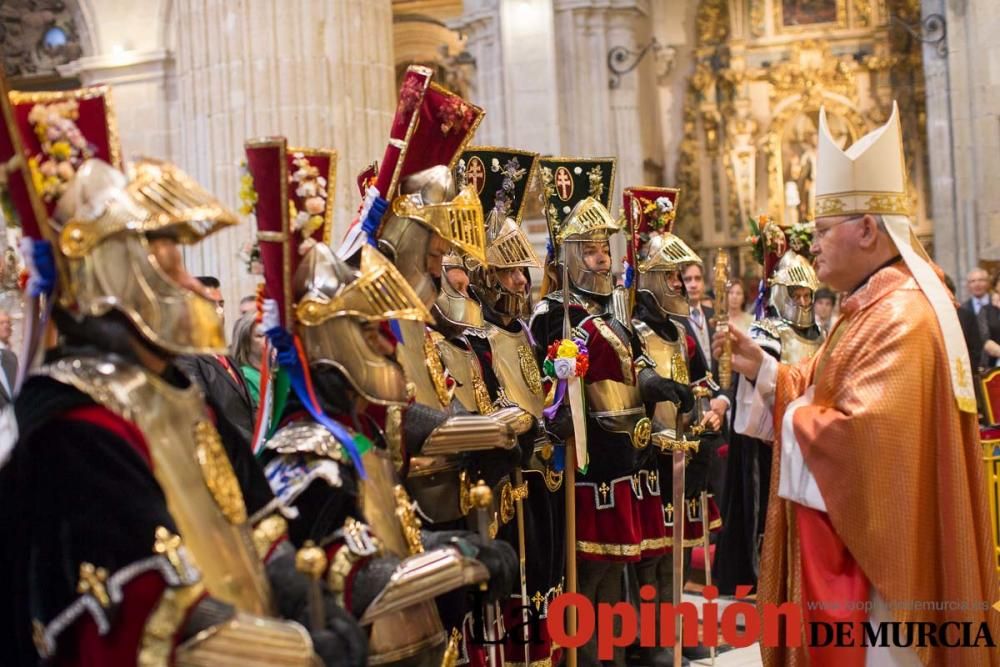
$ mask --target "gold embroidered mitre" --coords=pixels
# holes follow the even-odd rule
[[[816,205],[816,217],[853,215],[866,213],[911,216],[912,208],[906,185],[907,180],[898,110],[894,101],[891,116],[886,124],[861,138],[846,150],[842,150],[835,142],[829,131],[824,108],[820,110],[817,162],[823,169],[817,169],[815,189]]]

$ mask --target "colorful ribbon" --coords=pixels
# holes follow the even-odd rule
[[[291,333],[281,326],[269,328],[265,334],[276,351],[279,365],[286,370],[292,388],[306,409],[316,422],[326,428],[348,453],[361,479],[367,479],[361,456],[372,444],[365,438],[356,438],[343,426],[324,413],[315,395],[308,369],[300,343]]]

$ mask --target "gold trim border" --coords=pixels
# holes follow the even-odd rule
[[[279,239],[275,236],[278,232],[267,230],[264,237],[260,236],[260,230],[255,230],[260,241],[282,243],[282,267],[283,289],[285,300],[285,310],[283,314],[283,322],[286,327],[292,327],[294,312],[292,298],[291,275],[291,260],[290,223],[288,216],[287,182],[288,178],[287,167],[288,143],[286,138],[282,136],[273,136],[248,140],[244,142],[244,153],[247,149],[276,148],[280,149],[281,155],[279,171],[279,193],[281,224],[283,238]]]

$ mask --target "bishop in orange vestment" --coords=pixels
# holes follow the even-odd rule
[[[894,200],[873,198],[872,193],[893,191],[881,174],[896,171],[891,160],[902,152],[892,143],[899,138],[895,112],[887,129],[896,121],[895,138],[882,127],[844,153],[830,141],[825,154],[837,150],[849,164],[824,164],[824,136],[820,138],[816,207],[822,211],[823,173],[840,182],[827,185],[831,214],[818,217],[813,252],[819,279],[845,292],[840,318],[815,357],[797,366],[781,365],[760,352],[744,333],[730,332],[734,369],[755,382],[754,405],[773,408],[774,455],[758,597],[759,604],[799,602],[806,622],[802,647],[763,648],[766,665],[1000,665],[1000,611],[997,566],[994,560],[976,415],[970,410],[971,384],[967,355],[961,351],[953,300],[941,285],[940,276],[907,229],[907,219],[892,208]],[[897,647],[865,646],[863,626],[854,626],[854,648],[817,647],[808,631],[815,621],[887,622],[882,630]],[[942,635],[947,643],[979,642],[977,647],[940,646]],[[850,180],[867,171],[873,179],[857,186]],[[905,178],[900,161],[896,192],[903,192]],[[880,160],[865,165],[865,152],[880,153]],[[714,343],[718,354],[726,335],[719,332]],[[920,640],[920,623],[935,636]]]

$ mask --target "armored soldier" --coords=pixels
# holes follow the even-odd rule
[[[372,241],[396,266],[428,308],[434,306],[442,292],[444,255],[455,253],[485,263],[483,212],[474,189],[458,187],[451,170],[481,119],[483,111],[430,81],[431,73],[427,68],[412,66],[404,78],[391,141],[377,177],[377,190],[392,202],[376,202],[367,215]],[[471,415],[484,409],[482,388],[475,394],[481,368],[459,331],[474,320],[462,321],[478,306],[449,286],[436,313],[435,327],[412,321],[397,322],[397,357],[411,383],[413,398],[402,421],[403,439],[401,461],[406,470],[405,483],[430,529],[464,528],[468,506],[464,499],[463,471],[468,479],[465,453],[516,447],[511,410]],[[420,115],[440,119],[440,123],[415,122]],[[448,306],[448,298],[456,301],[462,314]],[[397,128],[409,128],[396,138]],[[388,207],[384,216],[375,211]]]
[[[290,535],[297,546],[313,541],[322,547],[329,567],[320,569],[340,604],[371,629],[370,658],[380,663],[440,665],[446,638],[433,597],[486,579],[488,570],[467,556],[491,549],[468,534],[450,534],[449,539],[423,540],[411,503],[395,478],[381,425],[365,411],[368,404],[390,407],[406,405],[406,378],[394,358],[387,320],[428,322],[430,314],[398,271],[372,245],[363,246],[359,270],[346,265],[327,245],[335,152],[287,147],[283,138],[268,138],[247,143],[247,165],[256,195],[255,210],[265,274],[265,326],[295,392],[284,400],[276,395],[272,404],[283,404],[276,432],[263,444],[267,475],[290,519]],[[295,336],[302,352],[292,355],[281,339]],[[503,554],[492,553],[483,560],[504,567]],[[509,581],[510,575],[493,568],[493,576],[500,582]],[[426,543],[452,545],[423,551]],[[505,563],[512,574],[512,553]]]
[[[331,605],[322,626],[275,620],[277,614],[305,622],[308,611],[333,598],[317,589],[317,606],[307,601],[308,579],[295,570],[292,549],[269,538],[284,531],[279,522],[251,528],[241,488],[198,389],[170,362],[177,353],[215,353],[225,350],[222,326],[214,305],[184,268],[180,248],[234,223],[237,218],[174,166],[145,159],[136,163],[131,183],[120,170],[120,155],[106,88],[10,96],[2,89],[4,121],[0,157],[8,170],[6,182],[32,251],[35,292],[48,294],[59,339],[41,366],[32,371],[16,401],[21,437],[0,480],[8,536],[3,545],[4,580],[14,588],[2,596],[13,617],[2,625],[11,636],[2,645],[14,655],[9,664],[33,664],[36,660],[24,639],[33,638],[38,655],[65,664],[313,665],[318,655],[327,664],[365,664],[364,637],[354,619]]]
[[[681,272],[686,265],[701,264],[701,259],[673,230],[679,191],[671,188],[645,186],[626,188],[623,194],[624,212],[629,225],[626,283],[635,290],[635,306],[632,316],[632,325],[641,342],[642,354],[638,366],[652,368],[660,376],[684,385],[691,383],[691,363],[684,326],[672,318],[688,316],[689,308]],[[683,550],[676,569],[672,557],[646,558],[635,566],[639,585],[651,584],[657,589],[661,600],[678,599],[684,580],[683,573],[693,546],[699,543],[703,533],[700,498],[706,487],[709,449],[699,449],[696,434],[704,428],[704,423],[691,423],[696,414],[685,415],[676,403],[662,402],[655,406],[651,452],[661,492],[657,494],[662,518],[666,526],[668,549]],[[642,664],[668,664],[668,650],[642,649],[633,659]],[[679,459],[681,468],[674,468]]]
[[[481,381],[481,367],[461,331],[480,322],[472,317],[479,306],[461,292],[462,284],[449,285],[444,293],[444,256],[452,254],[480,264],[485,263],[485,235],[481,205],[474,190],[458,186],[451,170],[482,117],[482,110],[432,82],[430,69],[413,65],[405,74],[387,148],[380,168],[369,176],[365,203],[356,226],[339,252],[356,263],[359,230],[391,260],[427,307],[435,310],[434,326],[414,321],[393,322],[397,359],[404,370],[412,399],[401,419],[393,422],[391,408],[385,411],[387,421],[400,436],[389,443],[425,528],[445,534],[468,525],[473,482],[481,476],[496,482],[517,460],[517,431],[526,427],[518,409],[492,409]],[[442,605],[445,627],[458,628],[466,615],[461,604]],[[480,532],[487,541],[497,532],[489,520]],[[487,623],[486,634],[499,633],[495,623]],[[457,270],[458,257],[449,257],[449,268]],[[462,643],[463,659],[468,646]],[[497,584],[490,593],[502,590]]]
[[[825,338],[814,320],[813,299],[819,284],[807,252],[811,244],[811,227],[803,225],[785,229],[761,215],[755,251],[764,263],[764,277],[758,302],[758,311],[762,316],[751,325],[749,335],[769,354],[779,361],[794,364],[813,356]],[[771,443],[740,434],[755,417],[748,408],[741,410],[737,399],[727,465],[729,486],[724,508],[725,524],[718,543],[716,567],[720,592],[731,595],[738,585],[756,586],[760,565],[760,554],[766,514],[772,456]],[[744,378],[738,378],[736,396],[745,397],[753,388]]]
[[[638,340],[630,330],[628,312],[612,312],[613,283],[609,238],[622,229],[606,209],[613,189],[614,159],[540,159],[550,240],[566,277],[558,291],[547,293],[535,309],[530,330],[539,347],[539,357],[544,357],[549,346],[563,337],[564,308],[568,309],[572,336],[588,349],[589,363],[583,379],[587,405],[586,434],[589,461],[579,461],[580,474],[575,485],[576,519],[576,554],[579,559],[579,592],[598,603],[621,601],[621,574],[626,563],[640,560],[646,536],[658,531],[662,549],[663,527],[658,510],[655,525],[643,525],[639,502],[649,478],[641,481],[642,455],[650,440],[652,426],[644,403],[681,400],[676,384],[657,375],[651,368],[637,372],[634,361],[639,355]],[[567,426],[568,405],[559,405],[547,427],[562,439],[573,434]],[[581,650],[591,659],[596,658],[596,645],[592,642]]]
[[[464,152],[459,167],[465,171],[466,182],[476,187],[487,216],[487,265],[472,272],[472,290],[482,304],[486,326],[466,332],[480,362],[491,402],[498,406],[518,406],[528,418],[531,428],[520,435],[521,449],[525,454],[521,469],[501,481],[497,494],[500,537],[517,546],[522,565],[523,586],[516,588],[505,610],[505,626],[510,629],[505,653],[508,664],[533,664],[546,661],[558,662],[558,655],[547,635],[547,604],[562,591],[564,566],[564,501],[562,493],[562,471],[556,469],[553,448],[543,428],[544,394],[534,344],[523,318],[528,302],[529,268],[542,268],[532,246],[520,225],[528,185],[535,172],[537,155],[526,151],[473,147]]]

